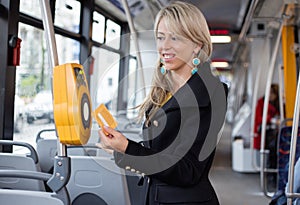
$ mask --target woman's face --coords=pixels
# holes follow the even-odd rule
[[[271,90],[270,92],[269,101],[275,101],[277,97],[277,95]]]
[[[171,31],[167,29],[164,18],[162,18],[158,25],[157,38],[157,49],[165,67],[167,70],[171,70],[177,72],[187,71],[190,72],[193,66],[192,64],[192,60],[201,48],[191,41],[181,36],[176,35]]]

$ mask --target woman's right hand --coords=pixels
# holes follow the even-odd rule
[[[126,149],[128,145],[128,141],[126,137],[121,133],[109,127],[104,126],[103,129],[105,130],[100,130],[99,129],[98,134],[100,138],[100,142],[97,146],[104,149],[104,150],[107,149],[113,150],[121,153],[125,153]]]

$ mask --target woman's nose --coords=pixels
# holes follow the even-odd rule
[[[164,49],[170,49],[172,47],[172,43],[170,39],[171,38],[165,38],[162,42],[161,47]]]

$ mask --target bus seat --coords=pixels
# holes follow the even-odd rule
[[[56,133],[55,129],[45,129],[38,132],[36,139],[36,148],[39,159],[40,167],[42,172],[49,173],[51,173],[53,170],[54,157],[57,155],[57,140]]]
[[[295,164],[294,171],[294,175],[293,188],[292,192],[295,193],[300,193],[300,158],[298,158]],[[295,197],[292,203],[294,205],[300,205],[300,198],[296,197]],[[285,190],[285,192],[288,192],[289,182],[287,182]]]
[[[278,176],[277,189],[280,190],[284,191],[287,183],[288,177],[289,157],[289,153],[291,140],[292,126],[285,126],[280,129],[278,143]],[[295,157],[297,161],[300,156],[300,128],[298,131],[296,150],[296,155]]]
[[[64,203],[60,200],[52,196],[54,194],[53,193],[23,190],[22,190],[1,189],[0,190],[0,204],[21,205],[27,204],[34,205],[64,205]]]
[[[30,152],[30,157],[23,155],[18,155],[11,153],[0,153],[0,170],[20,170],[35,171],[39,172],[40,168],[37,154],[34,148],[29,144],[21,142],[2,140],[0,140],[0,144],[25,146],[23,147],[29,148]],[[0,188],[11,189],[17,189],[37,191],[45,191],[45,187],[43,181],[39,180],[28,179],[8,178],[0,178]]]
[[[293,192],[298,193],[300,193],[300,159],[298,158],[297,162],[295,163],[294,174],[295,172],[294,179],[294,188]],[[296,205],[300,205],[300,198],[296,198],[293,204]]]
[[[26,204],[37,205],[43,204],[44,205],[69,205],[70,201],[68,193],[64,186],[59,190],[55,191],[51,189],[49,192],[39,191],[26,190],[6,189],[0,189],[0,204],[20,205]],[[40,180],[44,182],[51,180],[53,176],[51,174],[33,171],[21,170],[0,170],[0,178],[16,178]]]
[[[42,171],[47,173],[51,173],[53,170],[54,157],[57,155],[57,146],[58,140],[56,134],[55,129],[45,129],[40,131],[37,135],[36,140],[36,147],[40,163],[40,166]],[[77,145],[67,146],[67,153],[68,155],[89,156],[96,156],[95,143],[93,145],[89,145],[85,146]]]
[[[41,171],[47,173],[51,173],[53,170],[54,158],[57,154],[57,140],[55,139],[43,139],[38,141],[36,147],[39,158],[40,163]]]
[[[71,175],[67,186],[72,204],[73,205],[81,205],[85,204],[94,205],[115,205],[113,204],[121,205],[125,205],[130,204],[129,196],[127,187],[126,178],[121,169],[117,167],[111,157],[89,156],[70,156],[71,160]]]

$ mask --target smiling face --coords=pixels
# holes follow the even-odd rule
[[[183,72],[190,72],[193,66],[192,64],[192,60],[199,51],[201,47],[184,37],[176,34],[168,29],[164,18],[162,18],[159,23],[158,26],[156,40],[157,38],[157,49],[165,67],[167,70],[171,70],[179,74]]]

